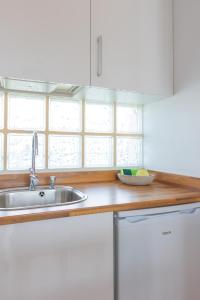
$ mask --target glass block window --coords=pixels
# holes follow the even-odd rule
[[[142,133],[142,108],[139,106],[134,106],[118,104],[116,110],[116,121],[117,133]]]
[[[3,145],[4,147],[4,138],[2,133],[0,133],[0,170],[3,170],[3,150],[4,152],[3,148],[4,149]]]
[[[81,149],[81,137],[79,136],[75,136],[55,135],[50,135],[49,138],[49,145],[48,162],[49,168],[52,169],[74,168],[81,168],[81,162],[82,158]]]
[[[78,93],[75,98],[55,93],[51,91],[51,95],[45,93],[45,89],[36,92],[30,91],[17,92],[11,90],[0,93],[0,171],[17,171],[23,170],[28,171],[31,167],[32,137],[33,131],[37,131],[39,138],[39,154],[36,158],[36,169],[40,170],[73,169],[91,168],[96,169],[142,166],[143,161],[142,148],[143,141],[142,124],[142,107],[134,105],[126,101],[126,103],[115,101],[116,92],[106,96],[98,92],[98,100],[94,101],[91,94]]]
[[[32,135],[30,134],[22,134],[10,133],[12,134],[8,134],[8,142],[7,149],[8,147],[7,160],[7,169],[10,170],[26,170],[30,168],[31,166],[31,151]],[[39,153],[37,157],[36,155],[36,168],[39,169],[44,169],[45,165],[45,138],[43,134],[39,134],[38,137],[38,147]]]
[[[44,130],[45,128],[45,97],[43,96],[32,96],[23,94],[19,95],[12,94],[8,95],[8,128],[10,129],[27,130]]]
[[[121,137],[117,137],[117,144],[116,148],[117,160],[117,166],[121,167],[136,166],[141,165],[142,163],[142,140],[141,138],[129,137],[119,136]]]
[[[85,139],[85,167],[112,167],[113,165],[113,138],[109,136],[86,136]]]
[[[96,132],[109,133],[113,132],[113,126],[114,122],[113,117],[113,104],[105,103],[95,103],[91,101],[86,101],[85,108],[85,131],[88,132]]]
[[[82,128],[82,116],[81,101],[69,100],[70,99],[60,98],[50,98],[49,108],[49,129],[53,131],[76,132],[80,132]]]

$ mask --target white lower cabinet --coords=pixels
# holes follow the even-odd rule
[[[99,214],[55,219],[0,226],[0,300],[76,300],[80,299],[85,300],[113,300],[113,217],[112,213]]]

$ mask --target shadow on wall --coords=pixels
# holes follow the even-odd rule
[[[151,169],[200,177],[200,161],[199,157],[200,149],[200,124],[199,120],[200,112],[200,58],[199,60],[200,46],[199,32],[200,24],[199,14],[200,8],[200,2],[195,0],[174,0],[174,83],[175,93],[174,97],[144,106],[144,163],[146,168]]]

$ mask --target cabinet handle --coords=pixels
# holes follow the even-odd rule
[[[102,74],[102,36],[100,36],[102,35],[98,36],[97,41],[97,75],[99,78]]]

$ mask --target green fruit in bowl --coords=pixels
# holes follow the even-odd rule
[[[145,169],[139,169],[138,171],[137,169],[136,176],[149,176],[149,172]]]
[[[138,169],[136,168],[132,168],[134,169],[131,169],[132,176],[136,176],[136,175],[138,171]]]

